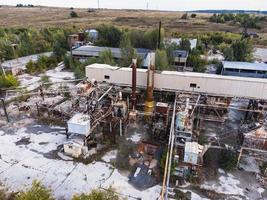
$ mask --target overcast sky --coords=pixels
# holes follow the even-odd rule
[[[149,9],[168,10],[181,10],[216,9],[235,9],[258,10],[267,10],[267,0],[99,0],[100,8],[109,8],[122,9],[120,8],[129,9],[146,9],[147,5]],[[96,8],[98,4],[98,0],[0,0],[0,4],[16,5],[17,3],[40,5],[51,6],[69,7]]]

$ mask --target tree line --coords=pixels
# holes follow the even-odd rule
[[[234,24],[238,24],[242,27],[247,28],[261,29],[261,22],[266,21],[267,21],[267,17],[265,16],[257,16],[244,13],[235,14],[231,13],[224,13],[222,14],[213,14],[209,19],[210,22],[218,23],[222,23],[231,22]]]
[[[182,39],[179,45],[175,44],[164,44],[165,31],[162,27],[161,32],[161,43],[158,45],[159,29],[155,28],[144,31],[133,29],[121,29],[112,25],[106,24],[102,24],[96,27],[99,34],[98,40],[94,41],[94,45],[109,47],[117,47],[121,49],[122,58],[119,60],[114,60],[112,54],[108,49],[102,53],[98,58],[90,58],[83,62],[70,58],[66,53],[69,48],[68,43],[68,36],[72,33],[79,31],[74,28],[43,28],[39,29],[31,28],[0,28],[0,59],[5,60],[49,51],[53,51],[52,57],[41,56],[36,63],[31,61],[26,66],[28,73],[33,74],[41,73],[56,66],[60,61],[64,61],[66,68],[73,71],[77,78],[82,78],[85,74],[84,66],[97,62],[107,64],[128,67],[131,63],[133,58],[138,58],[138,66],[141,66],[142,60],[137,54],[136,48],[143,48],[155,50],[156,54],[156,68],[159,70],[176,70],[172,68],[173,60],[173,56],[172,51],[176,49],[185,50],[189,52],[187,66],[192,67],[195,72],[204,72],[206,62],[200,56],[211,49],[220,50],[224,55],[226,60],[241,61],[252,61],[252,43],[250,39],[245,39],[239,34],[216,32],[212,32],[196,35],[185,35],[178,33],[172,33],[172,37],[178,37]],[[8,78],[2,76],[0,71],[0,87],[10,87],[15,86],[19,83],[10,74]],[[198,38],[197,48],[191,49],[189,38]]]

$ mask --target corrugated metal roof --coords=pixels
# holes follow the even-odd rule
[[[252,70],[267,71],[267,64],[263,63],[257,63],[241,62],[234,62],[227,61],[223,62],[223,67],[226,69],[237,69]]]
[[[76,48],[72,50],[72,54],[78,56],[78,55],[89,56],[99,56],[99,54],[105,50],[109,49],[111,52],[114,58],[121,58],[121,50],[120,48],[106,47],[94,46],[90,45],[87,45],[83,46]],[[143,58],[145,58],[148,53],[152,51],[153,50],[142,48],[137,48],[136,50],[138,55],[142,57]]]

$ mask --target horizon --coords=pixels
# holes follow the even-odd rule
[[[76,7],[62,6],[58,6],[42,5],[32,4],[35,8],[36,7],[51,8],[66,8],[83,9],[92,9],[109,10],[134,10],[139,11],[137,10],[144,11],[153,11],[170,12],[194,12],[211,11],[236,11],[261,12],[266,12],[267,10],[267,9],[262,10],[248,9],[205,9],[187,10],[162,10],[150,9],[134,8],[98,8],[92,7],[87,8],[83,7]],[[0,4],[0,6],[12,7],[16,7],[16,5]],[[25,3],[21,5],[31,5],[31,4]]]
[[[0,5],[5,5],[16,6],[17,4],[21,4],[25,5],[28,4],[32,4],[36,6],[56,7],[71,8],[69,7],[78,8],[90,8],[113,9],[118,9],[141,10],[149,10],[172,11],[188,11],[215,10],[236,10],[259,11],[267,11],[267,4],[259,0],[254,0],[253,2],[249,0],[237,0],[229,2],[229,0],[217,0],[216,2],[213,0],[204,0],[200,1],[192,0],[178,0],[174,1],[168,0],[126,0],[122,2],[119,0],[89,0],[91,1],[81,0],[75,1],[67,0],[63,2],[57,0],[52,2],[48,0],[26,0],[22,1],[18,0],[0,0]]]

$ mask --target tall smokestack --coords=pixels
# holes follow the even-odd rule
[[[150,111],[153,109],[154,105],[153,93],[154,89],[154,80],[155,64],[155,53],[150,53],[149,56],[150,57],[149,61],[150,61],[148,66],[147,77],[147,90],[146,107],[149,112]]]
[[[131,65],[132,69],[132,109],[135,110],[136,106],[136,76],[137,72],[136,74],[137,69],[136,71],[137,65],[137,59],[133,59],[132,62],[132,67]]]

